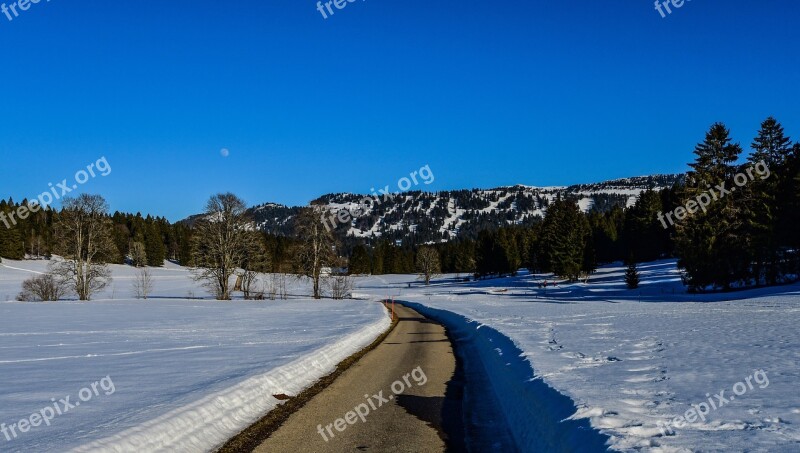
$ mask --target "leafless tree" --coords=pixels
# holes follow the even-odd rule
[[[331,298],[336,300],[340,300],[352,297],[352,291],[355,287],[355,281],[354,277],[345,273],[334,273],[329,276],[325,277],[324,282],[326,288]]]
[[[267,297],[271,300],[275,300],[277,296],[278,292],[277,278],[277,274],[270,274],[266,283],[265,292]]]
[[[55,227],[55,251],[64,259],[52,261],[50,270],[58,280],[68,282],[81,301],[90,300],[92,295],[106,287],[111,282],[111,274],[107,264],[118,252],[112,238],[112,226],[108,214],[108,205],[102,196],[83,194],[75,198],[63,198],[63,207]]]
[[[132,264],[136,267],[146,266],[147,264],[146,250],[144,244],[137,241],[130,244],[130,255]]]
[[[438,252],[432,248],[428,247],[422,247],[417,251],[416,266],[420,279],[424,280],[425,284],[429,285],[432,278],[437,277],[441,272],[441,266]]]
[[[305,276],[311,279],[313,288],[313,298],[318,299],[322,298],[320,282],[323,267],[331,265],[336,258],[335,249],[335,241],[331,232],[323,225],[321,218],[325,209],[317,205],[303,210],[297,216],[295,227],[296,236],[299,241],[296,257],[296,263],[300,275]]]
[[[24,281],[22,285],[22,292],[17,296],[17,300],[22,301],[55,301],[59,300],[66,295],[69,291],[68,285],[51,274],[41,274]]]
[[[287,281],[287,277],[286,273],[281,272],[279,273],[270,273],[266,284],[265,291],[270,300],[275,300],[278,298],[282,300],[288,299],[288,295],[286,283]]]
[[[153,289],[153,280],[152,275],[148,267],[145,266],[138,271],[134,279],[133,287],[137,298],[146,300],[152,291]]]
[[[288,296],[289,296],[287,288],[287,283],[288,277],[286,273],[278,273],[278,295],[281,300],[288,300]]]
[[[204,218],[197,222],[193,236],[193,246],[192,253],[195,266],[194,273],[195,279],[202,282],[220,300],[231,300],[230,279],[245,260],[252,235],[248,234],[254,230],[253,223],[245,217],[246,206],[243,200],[230,193],[213,195],[207,203]]]
[[[245,299],[251,299],[253,296],[252,292],[258,292],[256,286],[259,273],[263,273],[268,271],[270,261],[268,253],[263,242],[263,238],[260,232],[253,231],[248,233],[249,238],[246,244],[247,246],[238,276],[241,280],[241,289]]]

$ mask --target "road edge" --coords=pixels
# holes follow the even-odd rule
[[[398,323],[399,319],[393,319],[388,329],[374,340],[371,344],[337,364],[333,372],[321,378],[298,395],[287,400],[268,413],[259,420],[229,440],[221,447],[214,452],[218,453],[234,453],[251,452],[268,438],[295,412],[301,408],[315,396],[332,384],[337,378],[385,340],[388,335],[392,332]],[[385,301],[381,301],[391,316],[392,310]]]

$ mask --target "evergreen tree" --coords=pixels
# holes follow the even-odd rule
[[[734,282],[746,279],[749,269],[746,239],[742,217],[742,200],[738,192],[730,191],[733,178],[738,169],[734,164],[742,150],[738,144],[732,143],[729,130],[720,122],[712,126],[702,143],[695,147],[696,161],[690,165],[692,169],[687,176],[687,182],[682,195],[685,203],[713,190],[715,200],[710,203],[706,212],[699,209],[690,211],[681,207],[676,208],[675,216],[678,221],[676,228],[676,247],[680,258],[678,266],[685,270],[687,283],[692,291],[701,290],[709,285],[729,290]]]
[[[586,217],[580,210],[576,203],[570,200],[562,200],[558,199],[549,206],[543,225],[540,246],[542,257],[543,270],[552,272],[571,281],[577,280],[585,266],[585,250],[590,232],[589,224]]]
[[[349,260],[348,269],[350,274],[369,274],[371,271],[369,250],[363,245],[359,244],[354,247]]]
[[[148,266],[162,267],[165,259],[166,259],[166,251],[160,229],[153,219],[149,215],[145,221],[144,234],[144,243]]]
[[[640,276],[638,271],[637,266],[635,261],[631,259],[627,267],[625,275],[625,281],[628,289],[637,289],[639,285],[640,281]]]
[[[642,191],[635,205],[625,210],[623,237],[627,247],[627,253],[636,255],[639,260],[646,262],[656,260],[667,254],[669,250],[669,230],[665,229],[658,219],[659,215],[663,210],[660,193],[650,190]]]
[[[784,129],[774,118],[770,117],[762,123],[761,128],[752,145],[753,151],[748,159],[749,167],[765,168],[767,173],[757,177],[743,188],[746,208],[744,213],[747,231],[750,238],[749,251],[753,268],[753,276],[755,284],[776,284],[781,273],[779,256],[781,243],[778,234],[778,225],[784,203],[779,203],[779,188],[785,185],[787,161],[791,152],[791,143],[789,138],[784,135]]]
[[[9,220],[11,212],[16,210],[20,207],[10,199],[7,203],[4,201],[0,202],[0,212],[7,216],[3,217],[8,224],[0,221],[0,257],[12,259],[23,259],[25,253],[24,240],[22,234],[22,226],[23,220],[18,220],[16,226]]]

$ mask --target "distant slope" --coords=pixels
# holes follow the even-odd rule
[[[540,187],[519,185],[489,189],[456,190],[432,193],[412,191],[381,196],[380,201],[364,205],[366,211],[343,223],[329,220],[329,225],[335,226],[337,234],[344,238],[369,240],[381,238],[392,241],[415,242],[440,242],[462,237],[475,237],[479,231],[506,225],[528,225],[543,217],[550,203],[560,197],[574,199],[584,212],[609,210],[615,206],[631,206],[642,191],[649,189],[657,190],[670,187],[682,179],[683,175],[654,175],[620,179],[598,183],[551,187]],[[301,208],[267,203],[250,208],[249,213],[261,229],[273,234],[288,235],[292,232],[294,218]],[[345,193],[323,195],[310,204],[326,206],[332,217],[341,209],[358,212],[365,195]],[[192,216],[184,221],[193,222],[199,216]]]

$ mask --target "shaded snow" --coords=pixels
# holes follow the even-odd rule
[[[692,295],[684,293],[673,261],[665,261],[641,265],[643,284],[640,290],[628,291],[623,283],[624,267],[603,267],[587,284],[559,284],[557,288],[539,289],[537,283],[550,276],[531,275],[459,284],[451,278],[425,288],[414,282],[412,289],[406,287],[411,278],[404,276],[375,277],[364,281],[359,291],[385,295],[387,284],[393,296],[457,314],[495,329],[507,336],[531,363],[530,378],[537,377],[573,400],[572,420],[586,420],[610,437],[610,446],[623,451],[798,451],[800,444],[800,392],[796,392],[800,377],[800,285],[724,294]],[[733,386],[748,379],[755,385],[744,394],[690,425],[662,432],[658,423],[666,423],[724,389],[730,397]],[[770,384],[763,388],[752,379],[757,370],[765,370]],[[501,366],[494,373],[508,373]],[[517,398],[521,405],[529,401]]]

